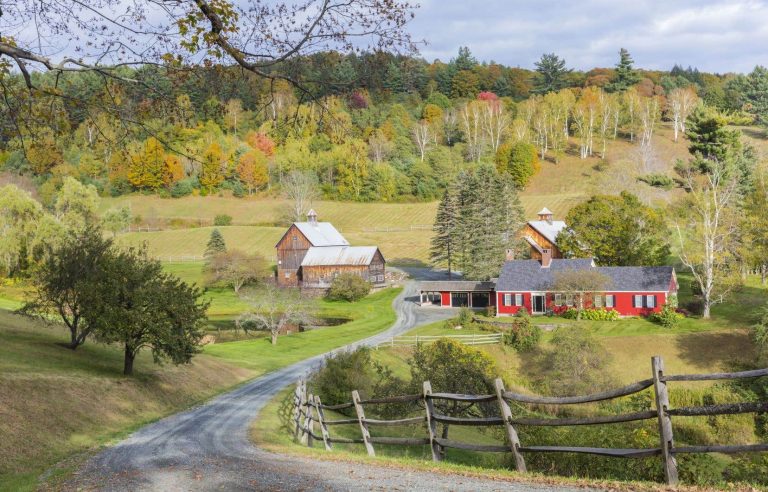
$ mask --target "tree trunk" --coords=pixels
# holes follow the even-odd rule
[[[133,367],[136,354],[126,343],[124,351],[124,369],[123,374],[129,376],[133,374]]]
[[[72,350],[75,350],[79,345],[77,334],[77,329],[75,328],[71,328],[70,331],[71,340],[69,345],[66,347]]]
[[[761,285],[765,286],[767,282],[768,278],[768,267],[766,264],[762,264],[764,265],[761,265]]]
[[[277,339],[278,335],[276,332],[272,332],[271,335],[271,341],[272,345],[276,345],[277,343]]]
[[[703,306],[702,319],[710,319],[711,315],[710,314],[711,304],[708,300],[704,300]]]

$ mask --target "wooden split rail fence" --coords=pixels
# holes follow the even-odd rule
[[[312,447],[315,441],[321,442],[328,452],[334,443],[363,444],[369,456],[375,456],[374,444],[403,446],[430,445],[433,460],[441,461],[444,448],[450,448],[484,452],[497,452],[512,453],[517,471],[526,472],[524,454],[536,452],[557,453],[582,453],[602,456],[628,458],[660,457],[667,485],[678,484],[678,470],[675,456],[684,453],[736,453],[768,451],[768,443],[741,445],[677,446],[674,441],[672,417],[683,416],[705,416],[768,412],[768,402],[747,402],[676,408],[670,408],[667,385],[672,382],[725,380],[768,376],[768,369],[728,373],[673,375],[666,375],[662,357],[652,357],[652,377],[620,388],[584,396],[548,397],[521,394],[506,391],[501,379],[495,380],[495,394],[481,395],[456,394],[433,392],[429,381],[424,381],[422,393],[384,398],[362,400],[358,392],[353,390],[351,402],[334,405],[323,405],[319,396],[307,393],[306,381],[299,381],[294,396],[294,440]],[[598,425],[636,421],[657,419],[659,432],[659,447],[645,449],[522,445],[515,426],[559,426]],[[653,387],[655,408],[626,414],[577,418],[530,418],[514,417],[509,403],[524,404],[569,405],[606,401],[634,394]],[[465,443],[438,437],[437,423],[466,426],[499,426],[505,429],[506,445],[485,445]],[[436,412],[434,400],[442,400],[477,404],[497,402],[500,416],[466,418],[444,415]],[[393,420],[367,419],[364,409],[368,405],[399,404],[419,402],[424,406],[424,415]],[[425,438],[387,437],[370,435],[369,427],[414,425],[424,423],[426,430]],[[350,425],[359,426],[361,438],[332,437],[328,427]],[[325,410],[342,410],[355,409],[356,418],[329,420],[325,418]],[[315,424],[318,424],[320,433],[316,433]]]
[[[407,346],[415,346],[424,343],[431,343],[441,339],[450,339],[466,345],[484,345],[501,343],[503,338],[503,333],[490,333],[486,334],[450,335],[426,335],[400,336],[392,337],[388,340],[377,344],[376,348],[382,347]]]

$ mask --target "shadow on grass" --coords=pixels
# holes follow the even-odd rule
[[[754,360],[754,348],[750,339],[749,334],[745,329],[723,332],[704,332],[684,334],[675,337],[675,343],[679,351],[679,358],[689,364],[711,372],[713,367],[723,366],[731,367],[745,360]]]

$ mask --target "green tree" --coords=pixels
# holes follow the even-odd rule
[[[740,106],[742,110],[754,115],[758,123],[764,126],[768,126],[768,68],[761,66],[756,66],[750,74],[746,75],[740,75],[728,82],[727,89],[733,94],[737,96],[736,103]]]
[[[499,173],[508,173],[517,187],[521,189],[525,188],[535,174],[539,172],[540,166],[537,150],[535,146],[527,142],[522,141],[514,143],[508,143],[502,144],[496,154],[496,166]]]
[[[608,370],[612,357],[591,332],[583,327],[569,326],[570,327],[557,329],[549,344],[554,348],[546,356],[547,367],[551,368],[547,378],[552,393],[559,396],[569,396],[595,393],[610,386],[612,381]]]
[[[412,393],[422,393],[423,381],[429,381],[434,392],[465,394],[491,394],[495,393],[494,380],[500,373],[495,361],[486,353],[453,340],[442,338],[433,343],[418,345],[408,363],[410,368]],[[457,417],[464,416],[468,413],[474,415],[487,415],[498,410],[489,406],[477,405],[456,401],[434,400],[435,407],[440,414]],[[447,439],[449,430],[448,424],[443,424],[442,437]]]
[[[0,273],[11,273],[28,260],[27,256],[31,249],[30,246],[37,235],[39,221],[44,214],[42,206],[27,192],[14,185],[6,185],[0,188],[0,232]]]
[[[393,93],[398,93],[403,91],[403,76],[399,64],[394,60],[389,62],[385,74],[384,80],[382,81],[383,87]]]
[[[205,255],[206,257],[210,257],[217,254],[223,253],[227,250],[225,241],[222,235],[218,229],[214,229],[211,233],[209,240],[206,246]]]
[[[536,70],[536,75],[534,81],[534,87],[531,92],[538,94],[545,94],[549,92],[556,92],[568,86],[568,77],[572,70],[566,68],[566,62],[553,53],[543,54],[540,60],[535,63]]]
[[[467,70],[460,70],[453,77],[451,85],[451,96],[454,98],[474,98],[479,91],[479,81],[477,76],[473,71]]]
[[[55,212],[57,218],[66,229],[73,230],[80,230],[97,221],[97,213],[99,202],[98,192],[93,185],[86,185],[71,177],[66,177],[60,190],[57,195],[55,203]]]
[[[206,285],[219,285],[223,284],[232,288],[237,295],[243,286],[255,283],[268,277],[270,273],[269,265],[263,256],[256,254],[250,255],[237,250],[221,251],[209,256],[204,268],[204,272],[206,276]]]
[[[595,294],[600,294],[611,287],[609,278],[595,270],[565,270],[556,272],[554,276],[553,290],[571,297],[575,300],[577,312],[577,320],[581,320],[581,313],[586,307],[588,303],[592,303]]]
[[[37,317],[48,323],[56,319],[63,321],[70,333],[70,341],[68,347],[73,350],[84,343],[93,330],[100,326],[101,321],[99,317],[103,303],[107,302],[101,277],[104,263],[112,245],[110,241],[103,238],[100,229],[88,225],[85,229],[71,231],[66,241],[56,248],[50,248],[44,260],[34,272],[31,281],[33,288],[30,292],[30,297],[19,311],[24,314]]]
[[[242,297],[243,300],[249,304],[250,308],[239,315],[235,322],[236,326],[247,332],[254,330],[269,332],[272,345],[277,345],[278,335],[284,332],[291,325],[299,326],[308,324],[312,319],[312,306],[302,295],[300,289],[290,288],[278,288],[273,285],[266,285]]]
[[[688,119],[687,124],[686,135],[689,140],[689,152],[695,156],[709,161],[714,160],[725,162],[740,148],[739,131],[728,129],[728,120],[714,109],[703,106],[698,106]],[[705,172],[708,164],[704,163],[699,165]]]
[[[460,242],[460,215],[458,189],[454,186],[449,186],[445,191],[438,207],[433,228],[434,233],[431,240],[430,253],[430,260],[434,266],[446,266],[448,274],[448,279],[452,278],[454,261],[457,255]]]
[[[371,289],[371,284],[360,276],[353,273],[342,273],[334,278],[328,291],[326,297],[331,300],[335,300],[353,302],[360,300],[369,294]]]
[[[633,59],[626,48],[621,48],[619,53],[620,59],[616,66],[615,75],[612,81],[605,86],[606,92],[621,92],[633,86],[639,82],[641,78],[638,72],[633,66]]]
[[[209,301],[202,301],[202,293],[196,286],[190,286],[176,277],[164,271],[161,262],[148,258],[146,250],[129,249],[107,255],[105,264],[99,275],[98,284],[101,291],[102,300],[96,313],[95,336],[101,342],[122,344],[124,353],[124,375],[132,375],[136,356],[142,349],[150,349],[155,363],[168,360],[175,364],[189,363],[194,355],[200,351],[199,347],[204,334],[204,325]]]
[[[597,195],[571,209],[564,220],[569,226],[558,235],[557,242],[558,248],[568,257],[593,257],[598,264],[605,266],[621,266],[640,265],[651,266],[664,264],[669,254],[668,233],[664,217],[659,211],[643,204],[636,195],[623,191],[619,196],[611,195]]]
[[[128,207],[123,206],[121,207],[114,207],[109,209],[102,215],[101,220],[103,227],[108,231],[112,233],[114,239],[117,235],[117,234],[124,231],[130,226],[131,214]]]
[[[464,46],[459,48],[458,55],[456,58],[452,59],[450,63],[455,69],[459,71],[464,70],[472,70],[478,63],[476,58],[472,55],[470,50],[468,46]]]
[[[209,193],[214,191],[224,180],[223,167],[224,161],[223,152],[220,145],[214,142],[205,150],[202,159],[202,164],[199,179],[201,185],[205,191]]]
[[[768,212],[768,186],[765,176],[760,176],[754,188],[745,198],[741,222],[742,240],[742,249],[745,259],[750,266],[760,271],[762,285],[766,285],[768,278]]]

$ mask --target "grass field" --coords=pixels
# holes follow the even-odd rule
[[[0,309],[0,396],[0,490],[34,490],[39,476],[46,471],[54,476],[67,471],[72,464],[65,463],[53,469],[53,465],[61,460],[90,450],[126,434],[141,425],[195,404],[252,376],[252,371],[213,357],[196,357],[190,366],[154,366],[149,353],[141,353],[136,361],[136,377],[128,378],[122,376],[122,352],[118,347],[96,344],[90,341],[73,352],[59,344],[67,340],[67,331],[59,326],[45,327]]]

